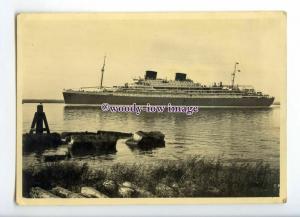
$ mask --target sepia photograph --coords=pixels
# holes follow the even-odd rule
[[[178,13],[20,13],[17,17],[17,161],[16,201],[19,205],[52,204],[181,204],[226,203],[286,203],[286,14],[282,12],[273,12],[200,12]]]

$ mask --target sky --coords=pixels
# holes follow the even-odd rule
[[[285,16],[282,12],[248,13],[144,13],[63,14],[23,14],[18,16],[17,31],[17,56],[18,80],[21,84],[22,98],[53,99],[62,99],[62,89],[96,86],[99,86],[104,54],[107,58],[103,86],[122,85],[137,77],[143,77],[146,70],[154,70],[158,72],[158,78],[174,79],[175,72],[186,72],[189,79],[205,84],[222,81],[224,85],[230,83],[235,61],[239,63],[239,71],[236,76],[236,84],[243,85],[252,85],[255,89],[260,90],[275,97],[278,102],[284,95],[286,68],[286,35]]]

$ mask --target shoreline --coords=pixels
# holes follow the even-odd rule
[[[131,189],[131,194],[124,196],[127,197],[213,197],[274,197],[279,195],[279,169],[271,169],[270,166],[262,161],[252,165],[246,163],[242,164],[234,164],[225,165],[219,160],[210,160],[197,156],[193,156],[182,160],[163,160],[160,164],[145,165],[141,163],[128,164],[124,163],[117,163],[97,169],[89,167],[86,163],[81,164],[77,162],[53,162],[45,165],[28,167],[22,171],[26,182],[23,183],[23,197],[29,197],[33,187],[38,187],[51,192],[53,188],[60,187],[77,194],[80,194],[82,188],[87,187],[95,189],[108,197],[117,198],[124,197],[120,191],[124,186]],[[108,190],[105,183],[111,183],[112,189]],[[147,196],[137,193],[138,191],[147,192]]]

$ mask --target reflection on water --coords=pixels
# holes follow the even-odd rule
[[[139,130],[148,131],[162,131],[165,135],[166,147],[147,151],[132,150],[126,145],[124,140],[119,140],[117,146],[118,153],[114,154],[98,156],[92,156],[77,158],[72,160],[88,161],[96,165],[109,161],[122,162],[150,162],[162,159],[181,159],[194,154],[202,155],[211,158],[220,158],[226,162],[232,161],[255,162],[262,159],[268,162],[274,167],[279,167],[279,134],[280,128],[279,117],[280,111],[279,107],[268,108],[264,109],[240,109],[236,108],[232,109],[228,108],[210,109],[202,109],[190,116],[178,113],[142,113],[138,115],[131,113],[106,113],[101,111],[99,107],[95,106],[66,106],[63,104],[44,104],[44,110],[46,113],[50,128],[53,131],[59,132],[68,131],[92,131],[103,130],[127,132],[135,132]],[[35,109],[36,104],[23,104],[23,109],[24,115],[23,126],[24,132],[28,132]]]

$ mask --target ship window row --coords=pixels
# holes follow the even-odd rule
[[[143,92],[151,94],[154,93],[190,93],[200,94],[205,93],[222,94],[255,94],[253,93],[246,93],[242,91],[234,90],[188,90],[184,91],[180,90],[174,90],[170,91],[169,89],[167,90],[149,89],[144,89],[144,91],[141,89],[124,89],[119,91],[132,92]]]
[[[198,94],[207,95],[250,95],[252,94],[247,94],[239,92],[180,92],[182,91],[178,92],[171,91],[173,92],[167,91],[150,91],[152,92],[146,91],[126,91],[125,93],[139,94],[151,95],[156,94],[165,94],[182,95],[188,94],[193,95],[200,95]],[[122,92],[124,91],[120,91],[122,93]]]

